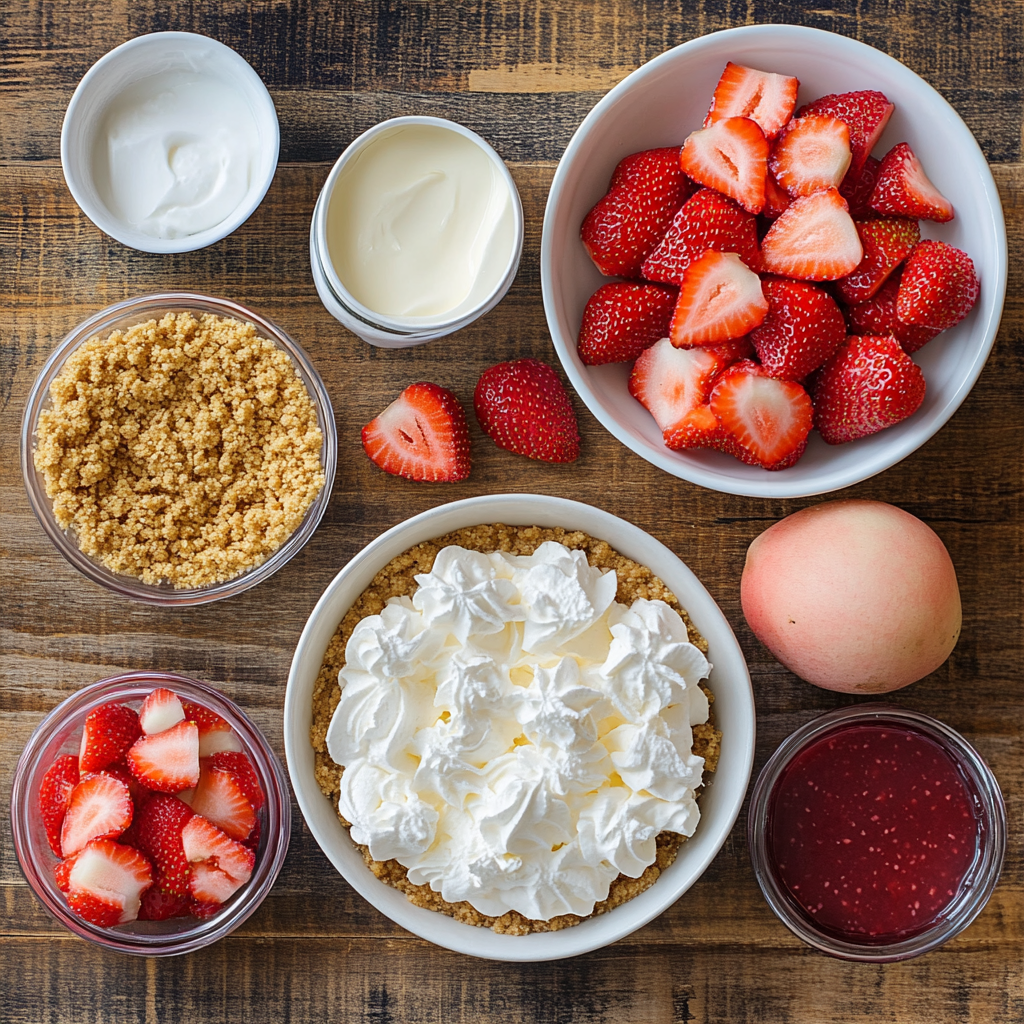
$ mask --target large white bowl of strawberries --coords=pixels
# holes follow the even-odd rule
[[[545,216],[541,271],[546,314],[556,350],[572,383],[595,416],[625,445],[677,477],[720,491],[757,496],[792,497],[823,493],[856,483],[892,466],[930,438],[956,411],[979,375],[995,339],[1005,294],[1006,240],[999,196],[984,156],[963,120],[933,88],[895,59],[854,40],[806,27],[749,26],[708,35],[665,52],[629,76],[594,108],[574,135],[556,171]]]

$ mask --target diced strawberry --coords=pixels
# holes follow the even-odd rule
[[[242,750],[242,744],[228,722],[222,717],[204,706],[185,700],[182,704],[187,719],[197,724],[199,737],[199,757],[207,757],[221,750],[236,751]]]
[[[727,197],[711,189],[701,189],[682,206],[661,241],[643,263],[643,276],[648,280],[680,284],[687,267],[709,249],[724,252],[735,252],[751,270],[761,270],[761,257],[758,243],[756,219]]]
[[[931,328],[902,323],[896,316],[896,302],[902,274],[898,268],[871,300],[846,307],[845,313],[850,335],[892,335],[907,354],[913,354],[941,332]]]
[[[885,128],[894,109],[894,105],[879,91],[869,90],[826,95],[801,108],[797,113],[798,117],[814,114],[836,117],[844,121],[849,129],[852,154],[852,170],[859,172]]]
[[[647,347],[666,335],[678,294],[675,288],[643,283],[619,282],[602,286],[591,297],[584,310],[578,341],[578,351],[582,362],[587,365],[597,365],[634,360]]]
[[[577,422],[570,398],[556,372],[546,364],[530,357],[494,365],[481,375],[474,392],[474,409],[481,428],[500,447],[534,459],[557,463],[572,462],[578,457],[580,443]]]
[[[184,710],[179,697],[167,688],[157,688],[146,697],[139,710],[139,722],[143,733],[149,735],[164,731],[186,718]]]
[[[213,766],[208,760],[203,764],[198,785],[191,801],[191,809],[215,825],[234,839],[243,840],[250,834],[256,817],[253,806],[246,796],[243,788],[231,771]]]
[[[769,311],[764,321],[750,333],[749,337],[765,370],[770,376],[799,381],[825,362],[846,338],[846,327],[841,311],[833,299],[823,290],[808,283],[780,278],[767,278],[762,281],[762,289],[769,303]]]
[[[131,708],[115,703],[108,703],[95,709],[88,715],[83,730],[79,759],[79,769],[82,774],[99,771],[114,763],[122,760],[125,754],[141,733],[138,716]]]
[[[836,189],[828,189],[795,200],[783,214],[774,222],[762,241],[762,256],[766,270],[778,275],[805,280],[833,280],[846,276],[858,266],[863,256],[863,250],[856,227],[847,210],[847,204]]]
[[[883,214],[948,222],[954,218],[953,205],[945,198],[928,178],[920,162],[906,143],[898,143],[882,159],[870,203],[872,209]]]
[[[254,852],[232,839],[201,815],[197,814],[184,827],[182,837],[185,853],[191,865],[190,888],[193,899],[206,903],[222,903],[250,878],[255,862]]]
[[[264,796],[255,769],[247,756],[240,752],[223,752],[213,755],[208,763],[214,768],[225,770],[233,774],[236,780],[255,811],[259,810],[264,805]]]
[[[765,205],[761,214],[768,220],[776,220],[791,205],[792,197],[777,183],[770,169],[766,175],[765,198]]]
[[[871,220],[855,221],[864,251],[864,257],[856,269],[837,282],[838,291],[843,300],[849,304],[867,301],[877,292],[896,268],[903,262],[920,239],[920,231],[917,221],[904,218],[877,217]]]
[[[147,788],[159,792],[174,794],[196,785],[199,777],[199,750],[198,727],[193,721],[182,721],[163,732],[139,738],[128,752],[127,759],[129,768],[134,777]]]
[[[188,897],[189,865],[183,850],[181,835],[184,826],[193,814],[192,808],[173,796],[160,794],[155,796],[139,811],[137,825],[137,848],[149,857],[156,870],[156,885],[166,893],[181,897]]]
[[[845,123],[837,118],[820,115],[810,115],[789,121],[773,144],[769,161],[769,168],[777,183],[793,197],[805,196],[829,188],[838,188],[846,175],[851,163],[849,131]]]
[[[687,268],[682,282],[678,301],[669,330],[672,344],[678,347],[725,342],[742,336],[763,321],[769,305],[762,292],[760,278],[744,265],[737,254],[709,250]]]
[[[679,146],[645,151],[625,157],[616,168],[607,193],[590,211],[582,223],[581,236],[584,245],[599,270],[607,276],[638,277],[643,260],[660,238],[675,213],[693,189],[680,168]]]
[[[926,239],[918,243],[911,252],[904,267],[896,303],[896,314],[901,322],[941,331],[951,328],[967,316],[978,299],[980,287],[972,259],[961,250],[944,242]]]
[[[68,877],[69,882],[68,901],[72,909],[87,919],[107,927],[137,919],[143,892],[152,885],[152,868],[146,857],[137,850],[106,839],[98,839],[90,842],[75,859]],[[119,911],[116,919],[111,920],[113,906]]]
[[[848,339],[817,374],[813,387],[815,425],[827,443],[835,445],[869,435],[899,422],[911,415],[920,407],[925,395],[925,379],[920,369],[892,337],[854,337]]]
[[[190,900],[188,896],[178,896],[169,894],[154,884],[144,892],[141,898],[141,904],[137,920],[148,920],[157,921],[190,915]]]
[[[40,783],[39,800],[40,813],[50,847],[56,856],[62,857],[62,849],[60,840],[62,824],[69,804],[72,792],[80,779],[78,756],[70,755],[62,755],[56,759],[46,771]]]
[[[862,168],[857,172],[851,167],[839,187],[840,193],[847,202],[851,216],[856,220],[862,220],[877,216],[870,204],[881,162],[873,157],[868,157]]]
[[[81,780],[72,790],[61,830],[60,844],[63,857],[72,856],[84,848],[93,839],[107,839],[117,837],[130,825],[133,815],[133,806],[128,787],[123,781],[106,774],[91,774],[83,776]]]
[[[800,81],[795,78],[758,70],[728,62],[716,87],[710,108],[703,124],[704,129],[725,118],[736,117],[749,118],[757,123],[767,138],[774,138],[793,115]]]
[[[768,142],[757,123],[745,117],[728,117],[714,122],[710,127],[693,132],[684,143],[681,155],[681,165],[684,172],[695,181],[731,197],[750,213],[759,213],[765,204],[765,181],[767,170]]]

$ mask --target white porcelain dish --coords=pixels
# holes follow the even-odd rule
[[[958,113],[927,83],[900,62],[858,41],[815,29],[783,25],[757,25],[710,34],[663,53],[627,77],[597,104],[571,139],[553,178],[543,227],[541,275],[547,321],[558,354],[574,387],[599,421],[623,443],[651,463],[680,478],[721,492],[764,497],[801,497],[837,490],[868,478],[896,464],[935,434],[955,412],[978,378],[996,337],[1005,295],[1007,260],[1005,226],[998,192],[982,152]],[[720,74],[728,61],[800,78],[799,105],[826,93],[879,89],[895,104],[895,113],[874,152],[879,157],[898,141],[908,141],[938,188],[953,202],[957,217],[947,225],[921,221],[923,234],[957,246],[971,255],[981,281],[981,296],[970,316],[913,356],[925,373],[927,392],[920,411],[896,426],[843,446],[828,446],[814,431],[805,456],[790,470],[768,472],[712,451],[671,452],[652,418],[627,392],[629,364],[586,367],[577,356],[577,335],[586,300],[606,279],[598,272],[579,240],[580,225],[588,211],[605,192],[616,163],[631,152],[680,144],[701,124]]]
[[[314,837],[341,875],[378,910],[414,934],[454,951],[484,958],[511,961],[543,961],[582,954],[625,937],[664,911],[692,886],[715,857],[735,823],[750,776],[754,746],[755,721],[752,689],[744,657],[726,618],[702,584],[673,552],[636,526],[592,506],[557,497],[519,494],[480,496],[437,507],[412,518],[387,531],[356,555],[332,581],[309,617],[294,654],[285,697],[284,730],[287,763],[298,805]],[[558,932],[511,936],[463,924],[441,914],[414,906],[401,893],[378,880],[368,869],[314,778],[314,755],[309,740],[313,686],[328,644],[346,610],[387,562],[413,545],[462,527],[498,523],[579,529],[607,541],[622,554],[654,569],[678,598],[708,642],[716,724],[723,732],[721,760],[701,799],[701,820],[694,836],[683,845],[676,860],[647,891],[611,911]]]

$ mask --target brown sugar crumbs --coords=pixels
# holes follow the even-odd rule
[[[206,314],[199,319],[182,311],[88,340],[71,355],[49,388],[52,406],[40,415],[34,459],[60,527],[73,531],[81,550],[111,570],[155,584],[165,581],[177,588],[195,588],[222,582],[264,562],[295,530],[326,481],[320,459],[322,436],[311,396],[287,354],[242,321]]]
[[[330,759],[326,741],[327,731],[341,695],[338,676],[345,663],[345,647],[356,625],[367,616],[380,614],[389,598],[411,595],[416,589],[415,575],[430,572],[438,551],[451,544],[477,551],[501,551],[517,555],[531,555],[544,541],[556,541],[569,548],[585,550],[590,566],[616,570],[618,586],[616,600],[628,606],[639,598],[664,601],[682,616],[691,642],[706,655],[709,647],[669,588],[652,571],[615,551],[610,545],[583,532],[562,529],[489,524],[458,530],[415,546],[395,558],[380,570],[343,618],[329,644],[313,688],[310,740],[315,753],[315,776],[320,789],[336,811],[343,768]],[[499,933],[516,935],[559,930],[578,924],[585,918],[570,913],[544,921],[530,919],[513,910],[495,918],[480,913],[468,902],[450,903],[428,886],[410,883],[406,868],[396,860],[375,861],[366,846],[357,845],[366,864],[377,878],[404,893],[412,904],[450,916],[462,923],[489,928]],[[621,874],[612,881],[607,899],[596,904],[592,916],[604,913],[644,892],[676,858],[685,836],[665,831],[656,837],[656,860],[636,879]],[[693,726],[693,753],[704,758],[706,772],[714,772],[718,764],[722,734],[710,721]],[[705,683],[700,684],[711,704],[715,698]]]

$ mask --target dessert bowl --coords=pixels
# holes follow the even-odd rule
[[[864,480],[899,462],[933,436],[955,412],[976,381],[993,345],[1004,302],[1007,260],[1005,226],[998,192],[984,157],[969,129],[939,93],[903,64],[864,43],[816,29],[784,25],[756,25],[716,32],[673,48],[636,70],[604,97],[584,120],[564,152],[551,185],[543,228],[541,274],[546,316],[555,348],[575,389],[599,421],[622,443],[653,464],[678,477],[717,491],[761,497],[799,497],[829,492]],[[981,282],[981,297],[967,318],[914,354],[928,384],[923,405],[914,415],[891,428],[843,445],[829,446],[813,431],[805,455],[790,469],[771,473],[709,450],[668,450],[654,420],[626,390],[630,364],[584,366],[576,351],[582,312],[591,293],[608,280],[596,269],[580,241],[580,226],[588,211],[606,191],[615,166],[626,154],[657,147],[678,146],[701,124],[720,74],[728,61],[800,78],[798,106],[827,93],[880,89],[895,105],[895,111],[874,152],[879,157],[898,141],[908,141],[941,192],[951,199],[957,216],[945,225],[922,220],[922,234],[957,246],[971,256]]]
[[[541,961],[577,955],[609,944],[633,932],[664,911],[695,883],[720,849],[736,820],[750,775],[754,740],[754,705],[749,676],[742,652],[724,615],[694,575],[675,554],[640,528],[599,509],[567,499],[538,495],[487,495],[436,507],[395,526],[358,553],[333,580],[308,618],[293,658],[286,692],[284,730],[287,763],[298,805],[318,844],[349,884],[381,912],[416,935],[457,952],[496,960]],[[403,894],[372,875],[314,776],[314,752],[309,740],[313,690],[325,652],[340,620],[380,569],[408,548],[451,531],[486,523],[577,529],[608,542],[619,553],[655,570],[679,601],[709,645],[715,724],[723,734],[718,770],[706,780],[700,802],[701,818],[694,835],[681,846],[678,856],[651,887],[616,908],[559,931],[510,935],[472,926],[410,903]]]

